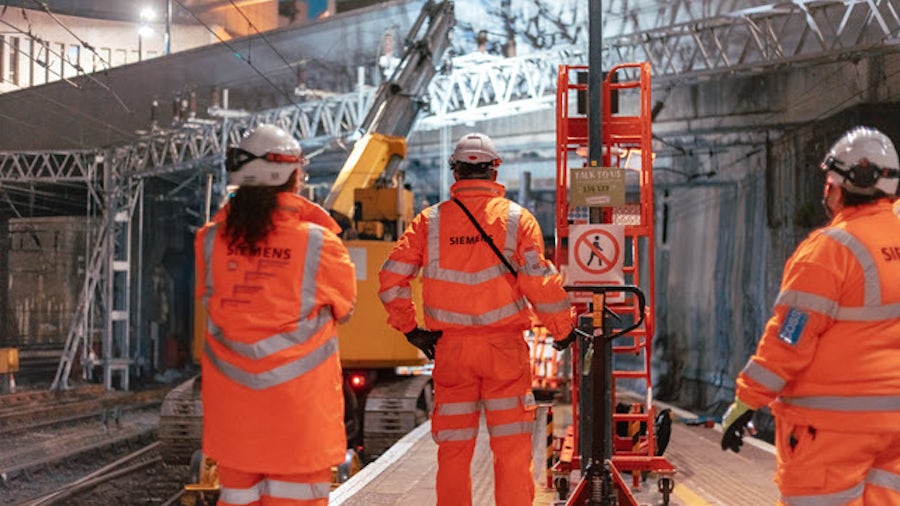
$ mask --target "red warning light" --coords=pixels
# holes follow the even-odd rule
[[[366,378],[364,374],[352,374],[350,377],[350,383],[352,388],[356,389],[360,389],[366,386]]]

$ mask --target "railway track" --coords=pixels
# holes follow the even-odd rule
[[[45,506],[71,504],[111,505],[116,504],[158,504],[164,506],[176,504],[182,495],[183,469],[165,466],[158,451],[160,443],[152,442],[111,462],[103,467],[71,481],[58,485],[55,490],[17,502],[14,506]]]
[[[161,401],[168,388],[133,392],[106,392],[91,386],[61,393],[36,391],[0,396],[0,436],[3,440],[0,450],[0,504],[21,505],[57,504],[94,506],[132,504],[175,504],[188,474],[188,466],[168,466],[162,463],[157,442]]]

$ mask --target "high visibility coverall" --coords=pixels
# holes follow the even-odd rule
[[[846,208],[836,215],[829,226],[814,232],[802,242],[786,264],[780,293],[757,349],[737,379],[737,397],[753,409],[769,404],[776,419],[777,472],[775,480],[782,494],[781,504],[795,506],[900,504],[900,220],[892,213],[890,201],[882,200],[875,204]]]
[[[483,239],[465,213],[451,200],[423,210],[405,231],[380,271],[380,295],[392,326],[405,334],[417,327],[409,282],[421,271],[425,327],[444,332],[436,345],[434,370],[435,402],[432,420],[432,435],[439,447],[436,487],[439,506],[463,506],[472,504],[470,466],[477,435],[481,406],[484,410],[494,456],[495,496],[497,506],[531,505],[534,497],[531,436],[533,427],[535,403],[531,388],[529,353],[522,331],[532,327],[532,308],[557,339],[567,336],[573,327],[570,308],[560,274],[544,257],[543,239],[539,225],[531,212],[505,198],[503,185],[483,180],[459,180],[450,190],[468,209],[519,274],[515,278]]]
[[[345,459],[346,439],[343,421],[344,408],[336,323],[350,316],[356,300],[355,270],[346,249],[336,234],[341,230],[324,209],[294,194],[278,193],[278,207],[273,216],[273,228],[264,244],[252,250],[230,246],[224,236],[227,205],[197,234],[195,244],[198,279],[197,294],[207,307],[208,319],[202,362],[203,452],[218,462],[221,487],[219,505],[325,505],[330,489],[330,468]]]

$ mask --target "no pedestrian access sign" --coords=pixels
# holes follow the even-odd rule
[[[624,225],[587,224],[570,226],[569,258],[566,284],[571,286],[624,285]],[[589,292],[571,292],[572,300],[586,302],[591,298]],[[624,292],[610,293],[609,302],[624,302]]]

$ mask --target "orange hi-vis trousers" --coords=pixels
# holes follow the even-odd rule
[[[534,499],[534,486],[531,442],[536,406],[532,392],[528,349],[521,333],[449,335],[445,332],[437,343],[433,376],[435,388],[435,401],[431,433],[438,446],[438,467],[436,486],[438,506],[471,506],[472,483],[470,469],[478,431],[481,409],[484,409],[493,457],[495,505],[500,506],[531,506]]]
[[[776,418],[776,441],[777,467],[775,479],[781,494],[778,506],[876,506],[900,504],[900,428],[895,432],[883,432],[867,431],[863,425],[858,432],[841,432],[820,429],[807,425],[798,425]]]
[[[251,473],[219,466],[218,471],[220,490],[217,506],[326,506],[331,488],[331,470],[327,469],[322,471],[304,474],[278,475]]]

